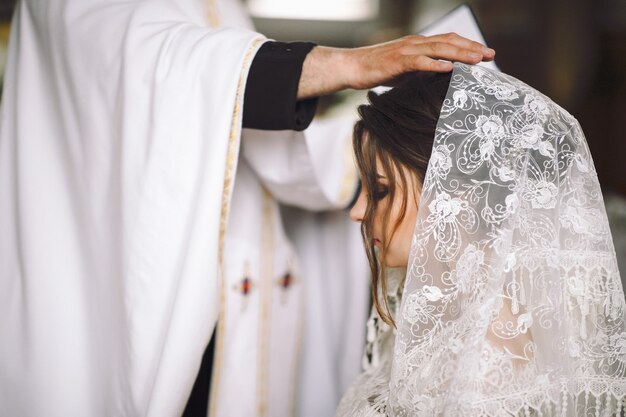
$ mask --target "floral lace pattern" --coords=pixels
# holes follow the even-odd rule
[[[577,120],[538,91],[507,75],[476,66],[456,63],[436,131],[433,152],[423,187],[400,310],[384,416],[605,416],[621,414],[626,393],[626,342],[625,301],[602,196],[586,141]],[[369,382],[361,378],[341,402],[346,415],[364,415],[353,400]]]

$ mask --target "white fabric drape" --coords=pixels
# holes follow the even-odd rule
[[[584,135],[576,119],[548,98],[515,78],[480,67],[456,64],[436,130],[432,154],[422,192],[401,304],[396,315],[398,329],[393,352],[389,384],[376,395],[362,396],[385,370],[375,370],[360,378],[342,403],[339,415],[439,416],[619,416],[626,393],[626,340],[625,301],[600,187]]]
[[[164,0],[115,2],[99,0],[25,1],[18,3],[11,36],[2,107],[0,141],[0,371],[0,416],[176,416],[182,411],[218,313],[218,265],[239,143],[242,96],[247,70],[261,37],[250,30],[212,29],[205,24],[206,11],[201,1]]]

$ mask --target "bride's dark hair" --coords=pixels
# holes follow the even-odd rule
[[[356,159],[365,190],[377,190],[378,177],[377,164],[389,181],[388,190],[389,201],[393,201],[395,194],[401,192],[403,196],[399,219],[389,226],[390,206],[382,214],[382,244],[377,258],[371,234],[374,217],[378,204],[377,194],[372,191],[367,194],[367,206],[362,221],[361,230],[371,270],[372,280],[371,290],[374,304],[381,318],[390,325],[395,325],[386,297],[387,279],[383,262],[389,243],[405,215],[408,196],[407,181],[404,171],[396,168],[404,167],[416,179],[419,184],[423,183],[432,150],[435,132],[441,109],[450,81],[451,73],[429,73],[424,72],[413,74],[396,87],[382,94],[368,93],[369,104],[362,105],[357,109],[361,119],[355,124],[353,142]]]

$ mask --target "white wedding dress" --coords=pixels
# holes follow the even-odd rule
[[[436,130],[433,149],[422,191],[406,275],[391,279],[387,293],[398,330],[386,326],[374,312],[368,324],[368,345],[365,369],[344,396],[337,412],[337,417],[360,416],[490,416],[618,416],[623,413],[626,390],[626,323],[624,295],[600,187],[584,135],[577,121],[547,97],[508,75],[475,66],[456,63]]]

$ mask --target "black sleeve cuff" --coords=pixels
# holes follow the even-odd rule
[[[249,71],[244,97],[243,114],[243,127],[265,130],[295,130],[300,131],[306,129],[314,117],[317,105],[317,98],[297,101],[297,92],[304,60],[308,54],[316,45],[309,42],[297,42],[287,43],[270,41],[261,46],[254,58]]]

